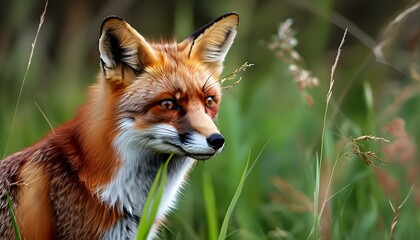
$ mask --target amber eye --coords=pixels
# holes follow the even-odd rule
[[[215,103],[214,98],[210,96],[211,97],[207,97],[205,101],[205,106],[209,108],[210,108],[214,107]]]
[[[160,102],[160,106],[165,109],[170,110],[174,109],[175,108],[175,104],[173,100],[167,99],[168,100],[164,100]]]

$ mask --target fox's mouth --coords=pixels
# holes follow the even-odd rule
[[[193,158],[197,160],[207,160],[214,156],[218,151],[211,149],[210,151],[210,149],[206,152],[201,152],[203,153],[197,152],[190,152],[184,149],[183,147],[169,141],[165,141],[165,145],[169,145],[168,152],[172,152],[177,155],[181,155],[186,156]]]
[[[188,154],[186,155],[197,160],[207,160],[214,156],[216,154]]]

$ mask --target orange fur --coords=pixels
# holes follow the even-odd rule
[[[48,188],[50,176],[41,165],[30,162],[23,167],[20,176],[20,183],[15,183],[20,185],[22,189],[19,193],[18,199],[20,199],[20,203],[16,211],[16,219],[18,219],[18,225],[23,239],[44,240],[52,239],[54,235],[53,229],[53,215],[50,201],[48,195]]]

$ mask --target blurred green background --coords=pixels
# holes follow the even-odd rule
[[[203,25],[226,12],[235,11],[241,15],[237,38],[226,59],[224,76],[247,62],[256,64],[240,74],[244,79],[232,89],[226,89],[217,122],[227,141],[224,152],[210,161],[198,162],[179,200],[179,207],[168,217],[163,234],[164,239],[210,239],[214,230],[209,222],[213,222],[218,230],[234,193],[248,158],[253,161],[262,149],[261,156],[247,179],[240,199],[229,225],[229,239],[304,239],[308,238],[337,239],[414,239],[420,234],[420,192],[418,175],[420,166],[417,148],[420,142],[420,85],[419,68],[420,10],[407,13],[402,20],[390,25],[393,20],[407,8],[420,2],[404,0],[367,1],[297,0],[160,1],[109,0],[105,1],[63,0],[49,2],[44,22],[37,41],[31,67],[25,82],[13,127],[11,122],[34,38],[45,2],[38,0],[6,0],[2,2],[0,25],[0,153],[8,155],[34,143],[49,131],[50,127],[41,113],[40,108],[54,127],[69,119],[84,100],[87,86],[94,82],[99,66],[97,45],[102,19],[109,15],[118,15],[125,19],[147,39],[183,39]],[[319,87],[300,89],[288,69],[290,62],[275,56],[277,52],[267,47],[276,37],[279,24],[292,17],[298,43],[295,49],[304,60],[298,63],[319,79]],[[340,41],[347,26],[349,31],[344,44],[335,74],[335,83],[326,122],[322,168],[318,175],[322,203],[326,189],[334,196],[326,203],[317,234],[312,234],[314,193],[317,176],[315,164],[320,153],[324,112],[331,71]],[[371,151],[387,163],[381,167],[368,166],[354,155],[350,140],[363,135],[373,135],[390,139],[391,143],[369,141],[360,146],[366,151]],[[209,181],[214,191],[215,219],[209,220],[203,190],[203,181]],[[386,61],[377,62],[373,50],[381,44]],[[412,186],[414,186],[407,201],[394,213],[389,203],[401,204]],[[327,186],[332,172],[331,185]]]

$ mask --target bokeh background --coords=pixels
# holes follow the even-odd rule
[[[419,2],[406,0],[339,1],[329,0],[239,0],[195,1],[191,0],[161,1],[107,0],[103,1],[65,0],[49,2],[20,99],[15,118],[14,113],[29,57],[45,1],[39,0],[3,0],[0,10],[0,132],[0,155],[8,155],[33,143],[51,130],[46,118],[54,127],[71,118],[84,99],[87,86],[94,82],[99,66],[97,45],[102,19],[109,15],[120,15],[148,39],[183,39],[203,25],[226,12],[233,11],[240,13],[240,23],[236,40],[226,59],[224,76],[248,62],[256,65],[241,73],[242,81],[233,88],[224,90],[224,97],[217,122],[227,141],[224,152],[210,161],[198,162],[179,200],[179,207],[169,216],[162,234],[164,239],[212,239],[219,229],[248,159],[252,162],[258,159],[247,178],[240,198],[229,224],[229,239],[367,239],[416,239],[420,233],[420,198],[419,177],[420,161],[417,149],[420,143],[420,68],[419,64],[420,20]],[[279,41],[278,28],[288,18],[293,19],[292,27],[298,44],[293,49],[284,49],[274,44]],[[331,70],[345,27],[348,32],[335,73],[332,97],[325,120],[325,133],[323,134],[324,115]],[[289,69],[294,63],[318,79],[319,85],[312,87],[301,87]],[[314,232],[314,192],[317,188],[320,192],[320,207],[325,201],[325,209]],[[390,144],[376,140],[356,141],[351,140],[364,135],[371,135],[388,139]],[[289,55],[292,50],[299,54],[301,59],[295,62]],[[215,194],[204,197],[203,184]],[[322,135],[324,137],[323,154],[320,160]],[[320,171],[315,168],[317,161],[322,163]]]

